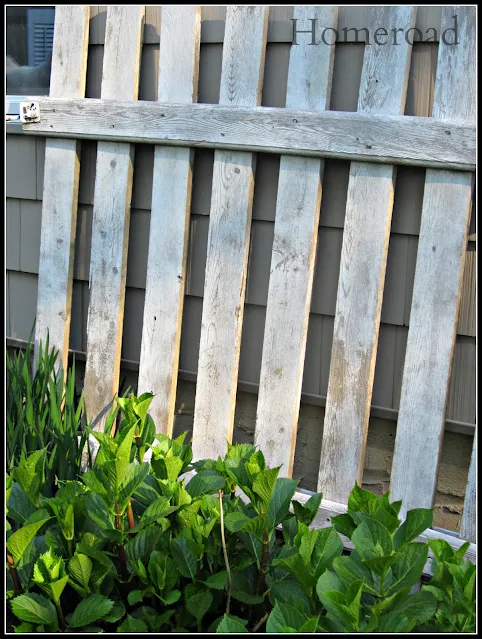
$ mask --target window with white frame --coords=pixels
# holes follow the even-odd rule
[[[17,120],[19,113],[19,106],[24,96],[43,96],[48,95],[50,82],[51,58],[53,42],[55,7],[16,6],[6,6],[6,120]]]

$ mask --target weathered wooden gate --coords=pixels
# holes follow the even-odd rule
[[[197,459],[225,454],[225,439],[232,439],[254,185],[253,166],[256,151],[281,153],[277,203],[255,435],[271,466],[282,464],[281,475],[292,474],[320,210],[324,156],[351,160],[330,372],[318,485],[325,498],[315,524],[325,526],[329,515],[345,511],[349,493],[356,481],[361,483],[375,365],[393,200],[395,164],[427,166],[419,246],[391,481],[392,498],[403,499],[404,509],[433,505],[472,196],[475,161],[475,8],[444,7],[442,29],[447,28],[457,12],[459,43],[439,45],[433,118],[403,116],[411,51],[410,38],[400,36],[397,42],[365,47],[357,114],[329,111],[334,45],[292,45],[285,110],[259,107],[264,68],[268,7],[227,7],[219,105],[196,104],[201,16],[197,7],[162,7],[158,102],[137,102],[144,6],[112,6],[108,7],[101,100],[85,99],[89,7],[60,5],[56,11],[50,97],[38,100],[40,119],[24,122],[24,131],[47,137],[46,148],[36,331],[37,344],[49,330],[50,340],[61,352],[64,369],[68,353],[79,168],[78,139],[98,139],[90,279],[85,395],[88,416],[93,419],[109,406],[118,388],[123,319],[134,142],[155,144],[155,154],[146,291],[138,390],[156,393],[151,411],[159,431],[172,434],[177,379],[191,192],[191,152],[194,147],[215,148],[215,154],[192,448]],[[428,537],[444,537],[455,546],[475,540],[475,437],[460,538],[428,530]],[[373,7],[373,25],[406,33],[415,26],[416,7]],[[295,7],[298,25],[315,23],[327,31],[330,42],[337,25],[337,7]],[[474,544],[467,554],[475,558]]]

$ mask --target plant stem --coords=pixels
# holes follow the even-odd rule
[[[121,567],[121,569],[124,575],[126,572],[126,561],[124,547],[121,545],[119,545],[119,556]]]
[[[119,504],[116,501],[115,506],[115,523],[116,529],[120,531],[122,530],[121,519]],[[125,575],[126,569],[126,561],[124,549],[122,545],[123,544],[119,544],[119,557],[122,571]]]
[[[231,573],[228,558],[225,539],[224,530],[224,522],[223,503],[222,499],[223,495],[223,491],[219,489],[218,493],[220,506],[220,512],[221,534],[222,541],[223,551],[227,574],[228,582],[227,598],[226,609],[226,614],[229,614],[230,610],[231,592],[232,585],[231,578]]]
[[[254,633],[258,631],[260,627],[264,624],[267,619],[268,619],[269,615],[267,612],[258,622],[253,628],[252,632]]]
[[[59,600],[59,602],[55,602],[55,606],[57,611],[60,624],[62,630],[65,630],[66,627],[65,620],[62,609]]]
[[[135,523],[133,511],[131,502],[129,499],[129,503],[127,509],[127,513],[128,525],[129,529],[132,529],[135,525]]]
[[[74,556],[73,555],[73,546],[72,539],[68,539],[67,541],[68,547],[68,552],[70,557]]]
[[[258,581],[257,594],[261,594],[264,590],[266,579],[267,570],[269,559],[269,530],[265,530],[263,536],[263,549],[262,556],[260,573]]]
[[[7,554],[7,558],[9,570],[14,586],[15,590],[22,590],[22,588],[19,576],[17,571],[15,567],[14,566],[14,561],[13,557]]]

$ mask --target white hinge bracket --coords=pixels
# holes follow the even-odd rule
[[[40,112],[39,103],[30,101],[31,102],[20,102],[20,121],[23,123],[31,123],[40,122]]]

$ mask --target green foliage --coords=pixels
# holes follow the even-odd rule
[[[51,598],[56,605],[59,604],[61,595],[69,580],[69,576],[66,571],[64,559],[56,557],[50,549],[40,556],[35,564],[34,569],[33,582]]]
[[[33,593],[19,595],[11,602],[12,610],[16,617],[22,621],[40,625],[47,627],[52,631],[57,630],[58,621],[55,606],[44,596]]]
[[[428,622],[429,627],[434,627],[443,632],[469,632],[474,633],[476,629],[475,607],[476,603],[475,594],[476,566],[469,561],[464,559],[464,555],[469,545],[468,541],[456,551],[444,540],[430,540],[429,545],[434,555],[432,563],[433,579],[426,585],[422,586],[422,592],[430,593],[437,599],[437,610],[434,616]]]
[[[420,579],[427,558],[428,546],[415,540],[432,521],[432,510],[411,510],[403,524],[397,519],[401,504],[390,504],[388,495],[378,497],[356,486],[350,497],[347,513],[332,519],[332,525],[321,529],[311,528],[323,495],[314,495],[303,504],[294,501],[297,481],[278,477],[280,468],[268,469],[263,454],[250,445],[229,445],[225,458],[191,463],[193,453],[185,435],[174,439],[152,433],[147,411],[152,395],[118,399],[118,418],[111,417],[105,433],[93,433],[100,446],[91,468],[76,480],[65,481],[54,495],[43,495],[47,448],[23,455],[7,477],[7,508],[11,524],[6,541],[9,560],[7,591],[10,626],[17,632],[198,632],[223,633],[406,632],[424,630],[470,633],[475,627],[475,567],[463,559],[465,547],[455,553],[447,543],[432,542],[435,577],[418,592],[411,592]],[[350,537],[355,549],[350,555],[344,555],[340,532]],[[151,446],[151,463],[142,461]]]
[[[152,417],[148,414],[148,410],[154,396],[152,393],[145,393],[138,397],[132,394],[129,398],[123,397],[117,397],[116,400],[119,407],[122,412],[122,419],[119,426],[119,432],[134,427],[134,444],[135,455],[138,461],[142,462],[145,453],[148,447],[152,445],[155,437],[155,425]]]
[[[389,493],[378,497],[356,486],[349,497],[347,514],[332,518],[333,524],[338,531],[350,537],[355,549],[349,556],[338,557],[333,560],[333,571],[327,570],[320,576],[316,585],[316,591],[327,613],[320,618],[320,626],[327,631],[337,628],[344,632],[410,632],[428,621],[435,614],[436,600],[428,591],[412,593],[413,588],[420,581],[428,555],[428,544],[412,541],[431,524],[433,519],[432,509],[418,509],[409,511],[403,524],[397,517],[402,503],[389,503]]]
[[[39,484],[34,484],[26,491],[36,506],[40,490],[45,497],[54,495],[60,482],[77,479],[81,469],[82,453],[86,439],[84,427],[84,406],[83,395],[76,397],[75,386],[75,361],[67,371],[64,379],[58,363],[58,351],[49,347],[48,336],[44,345],[40,342],[35,372],[33,368],[34,345],[30,340],[25,350],[6,355],[6,441],[7,471],[17,471],[15,479],[24,488],[33,481],[37,481],[38,475],[29,473],[34,469],[20,466],[35,451],[41,452],[43,468]],[[38,458],[31,464],[36,465]]]
[[[231,615],[224,614],[224,615],[216,630],[217,633],[248,633],[242,620]]]

